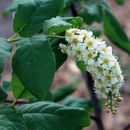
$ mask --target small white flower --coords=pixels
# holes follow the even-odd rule
[[[112,84],[115,84],[119,82],[117,78],[115,77],[111,79]]]
[[[88,65],[93,65],[94,64],[94,60],[93,59],[89,59],[91,60],[88,60]]]
[[[102,38],[96,38],[94,37],[92,32],[91,31],[81,30],[74,28],[75,29],[71,29],[67,30],[65,34],[66,40],[69,44],[67,46],[63,44],[60,44],[61,51],[68,54],[68,56],[73,56],[77,58],[75,59],[82,61],[86,65],[86,69],[92,76],[94,80],[95,90],[96,93],[106,99],[108,99],[108,102],[110,102],[110,99],[114,99],[112,100],[116,101],[121,99],[119,92],[119,88],[123,85],[124,81],[124,77],[123,77],[121,69],[116,57],[112,55],[112,47],[110,46],[107,47],[105,43]],[[109,107],[112,108],[113,106]]]
[[[67,47],[67,46],[61,43],[60,42],[59,46],[61,50],[62,53],[66,53]]]
[[[66,36],[66,40],[68,43],[72,43],[72,37],[70,36]]]

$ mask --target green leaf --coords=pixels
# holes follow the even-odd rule
[[[0,102],[2,102],[6,101],[6,100],[8,96],[8,94],[11,90],[11,81],[10,80],[6,80],[3,78],[1,83],[0,90]]]
[[[46,101],[53,101],[53,96],[51,92],[52,91],[48,91],[43,100]]]
[[[28,128],[28,130],[80,130],[85,127],[89,125],[90,124],[90,120],[88,115],[85,110],[81,109],[82,108],[77,108],[69,107],[65,106],[50,102],[36,102],[38,103],[27,104],[29,105],[24,105],[20,107],[19,106],[18,113],[21,114],[22,114],[25,121],[25,123]]]
[[[4,104],[0,104],[0,115],[8,114],[12,114],[15,113],[15,108],[6,104],[2,103]]]
[[[73,93],[76,89],[75,85],[74,84],[70,84],[62,87],[60,87],[52,92],[53,98],[55,102],[59,101],[63,99],[67,96]]]
[[[130,53],[130,43],[129,39],[126,34],[124,30],[123,29],[120,24],[110,11],[106,10],[104,10],[104,28],[105,32],[108,37],[113,43],[121,48],[127,52]]]
[[[63,32],[72,27],[72,25],[64,21],[59,17],[55,17],[57,18],[53,18],[49,20],[46,20],[43,24],[43,31],[46,33],[51,33],[56,32],[54,33],[59,33]]]
[[[80,17],[59,17],[58,15],[58,17],[50,19],[51,20],[46,20],[43,24],[43,31],[46,33],[53,33],[53,32],[57,33],[61,33],[65,31],[70,28],[75,27],[81,27],[83,24],[83,19]]]
[[[92,103],[90,99],[77,98],[73,97],[67,97],[63,102],[63,104],[69,106],[78,108],[76,107],[80,108],[84,108],[86,111],[90,112],[93,112],[94,111]]]
[[[7,80],[4,80],[2,86],[6,93],[9,93],[7,92],[11,91],[11,79]]]
[[[48,91],[51,86],[53,79],[55,71],[55,58],[53,53],[48,43],[48,39],[44,36],[40,35],[41,36],[35,36],[31,38],[24,38],[18,42],[17,41],[17,46],[18,48],[15,55],[13,59],[13,67],[14,71],[23,85],[36,97],[40,99],[43,99],[45,95]]]
[[[79,69],[83,72],[86,71],[86,65],[81,61],[76,61],[76,64]]]
[[[51,42],[52,46],[51,47],[54,53],[56,61],[56,69],[57,71],[66,60],[67,58],[67,54],[63,54],[60,49],[59,46],[60,43],[62,43],[66,44],[66,41],[62,39],[53,39]]]
[[[25,126],[24,121],[22,117],[23,116],[21,116],[17,114],[16,113],[15,109],[12,107],[5,104],[1,104],[3,105],[0,105],[0,129],[3,130],[27,130],[29,129]]]
[[[17,76],[17,75],[13,73],[12,80],[12,88],[14,96],[16,99],[23,99],[24,98],[29,99],[33,97],[33,96],[21,82]]]
[[[6,91],[2,88],[0,86],[0,102],[1,102],[5,101],[8,95],[7,95]]]
[[[78,28],[82,26],[83,24],[83,19],[80,17],[75,17],[73,18],[69,21],[68,22],[74,26],[72,27],[78,27]]]
[[[16,109],[12,106],[11,106],[4,104],[0,105],[0,129],[3,130],[69,130],[80,130],[90,124],[90,119],[87,113],[84,109],[78,108],[69,107],[65,106],[50,102],[36,102],[38,103],[27,104],[22,106],[16,107]]]
[[[60,17],[62,20],[67,22],[71,24],[72,24],[73,27],[81,27],[83,24],[83,19],[82,18],[78,16],[79,17]]]
[[[98,23],[102,22],[103,18],[102,20],[102,17],[99,6],[100,2],[99,3],[94,1],[89,1],[85,4],[87,5],[82,6],[84,7],[80,9],[82,10],[79,11],[79,14],[84,20],[87,24],[91,24],[96,21],[96,22],[100,22]]]
[[[6,80],[3,78],[1,83],[0,90],[0,102],[4,102],[7,98],[8,96],[8,94],[11,90],[11,80]]]
[[[4,68],[4,64],[8,57],[9,57],[11,50],[11,45],[9,44],[8,43],[6,39],[2,38],[0,38],[0,73],[2,73]]]
[[[116,1],[119,5],[123,5],[125,2],[125,0],[116,0]]]
[[[65,6],[65,7],[69,7],[75,2],[80,1],[78,0],[64,0]]]
[[[96,28],[89,28],[90,31],[92,31],[94,36],[96,37],[100,37],[102,35],[102,31]]]
[[[63,8],[64,2],[63,0],[26,0],[22,0],[18,6],[15,16],[13,26],[14,26],[14,30],[15,32],[20,34],[20,36],[27,37],[31,36],[37,33],[43,27],[43,23],[44,21],[56,16],[60,11]]]

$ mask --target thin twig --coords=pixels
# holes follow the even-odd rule
[[[20,101],[17,100],[15,103],[15,104],[20,105],[28,104],[29,102],[30,101],[20,100],[22,101],[18,100]],[[8,101],[4,101],[7,103],[13,104],[14,100],[6,100]]]

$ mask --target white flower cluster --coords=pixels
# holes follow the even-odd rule
[[[123,77],[121,69],[116,57],[112,54],[112,47],[110,46],[107,47],[104,41],[100,38],[96,38],[94,37],[92,32],[91,31],[81,30],[76,28],[72,28],[72,29],[67,30],[65,35],[66,41],[69,43],[66,45],[61,43],[60,46],[61,51],[68,54],[68,56],[73,56],[77,59],[75,60],[81,61],[86,65],[86,69],[92,76],[94,80],[95,90],[96,93],[100,95],[104,98],[107,99],[107,103],[106,104],[110,111],[111,110],[113,114],[114,113],[116,112],[116,106],[115,104],[122,100],[122,98],[119,93],[119,88],[123,85],[124,81],[124,77]]]

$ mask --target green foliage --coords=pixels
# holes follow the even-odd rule
[[[83,19],[80,17],[61,17],[57,16],[56,18],[53,18],[49,20],[46,20],[43,24],[43,32],[46,33],[62,33],[66,31],[68,29],[74,27],[81,27],[83,23]]]
[[[2,73],[4,68],[4,64],[8,57],[9,57],[11,50],[11,45],[9,44],[8,43],[6,39],[4,38],[0,38],[0,73]]]
[[[72,96],[65,98],[63,102],[64,105],[78,108],[84,108],[87,112],[92,113],[94,112],[94,110],[93,106],[92,101],[91,99],[81,98],[70,97]],[[101,109],[103,106],[103,101],[101,100],[99,100],[99,105]]]
[[[64,0],[65,7],[69,7],[75,2],[80,1],[78,0]]]
[[[3,38],[0,38],[0,73],[3,77],[3,71],[6,61],[11,54],[12,49],[12,45],[9,44],[9,42],[16,45],[16,53],[14,54],[12,66],[13,70],[12,75],[12,81],[3,81],[0,87],[0,102],[5,102],[7,99],[7,97],[11,87],[12,88],[14,99],[22,99],[29,100],[30,104],[23,105],[14,107],[14,106],[3,104],[0,105],[0,130],[13,130],[17,129],[22,130],[80,130],[91,123],[87,112],[94,112],[91,100],[82,98],[66,97],[76,90],[75,84],[70,84],[66,86],[61,87],[53,91],[50,89],[53,81],[54,76],[56,72],[62,65],[67,59],[67,55],[62,53],[59,47],[59,43],[68,44],[65,40],[64,36],[67,29],[72,28],[80,28],[84,23],[91,24],[95,22],[103,23],[104,27],[104,31],[106,35],[113,43],[121,48],[130,54],[130,41],[128,37],[118,21],[114,16],[110,10],[106,0],[100,0],[97,2],[94,0],[27,0],[13,0],[13,3],[5,10],[8,12],[12,12],[16,11],[14,17],[13,24],[15,35],[7,40]],[[95,37],[100,37],[103,31],[96,28],[92,28],[88,26],[87,29],[92,31]],[[86,66],[82,62],[78,61],[76,63],[78,67],[81,71],[86,71]],[[66,106],[55,103],[43,101],[46,100],[55,102],[62,101]],[[76,12],[75,15],[80,14],[76,17],[70,16],[72,10]],[[125,0],[115,0],[119,4],[123,4]],[[102,107],[102,101],[100,101],[99,106]],[[76,10],[73,10],[73,6]]]
[[[63,1],[63,0],[31,0],[26,1],[24,0],[22,1],[21,1],[17,8],[14,20],[14,30],[15,32],[20,34],[20,36],[27,37],[31,36],[35,34],[41,29],[42,29],[43,23],[44,21],[56,16],[63,7],[64,2]],[[52,11],[49,10],[51,9]]]
[[[3,130],[13,130],[17,129],[22,130],[27,130],[29,129],[25,126],[23,118],[21,115],[17,114],[15,108],[12,107],[5,104],[1,104],[3,105],[0,105],[0,129]]]
[[[59,17],[55,17],[57,18],[53,18],[49,20],[46,20],[43,24],[43,31],[46,33],[53,33],[53,32],[57,33],[61,33],[68,29],[72,27],[73,26],[69,23],[64,21]]]
[[[67,57],[67,55],[62,53],[60,50],[59,45],[61,43],[67,44],[65,40],[63,39],[58,39],[54,38],[56,39],[51,39],[50,41],[52,49],[55,55],[56,61],[56,70],[58,70],[62,64],[66,61]],[[66,23],[72,26],[73,27],[81,27],[83,23],[83,19],[79,17],[58,17],[59,20],[59,18],[63,21],[65,22],[63,23]],[[64,30],[65,32],[65,28],[66,28],[68,27],[64,25],[64,29],[63,29],[61,29],[62,28],[60,24],[58,27],[57,29],[57,27],[53,26],[53,23],[52,25],[54,29],[54,31],[53,29],[54,33],[56,33],[58,28],[60,28],[62,31]],[[45,29],[47,27],[46,25]]]
[[[0,129],[7,130],[12,130],[16,129],[23,130],[53,130],[51,129],[55,130],[60,129],[65,130],[69,129],[70,130],[80,130],[84,127],[89,125],[90,124],[90,120],[88,115],[83,109],[70,107],[65,106],[50,102],[36,102],[38,103],[34,103],[21,106],[16,108],[16,109],[10,106],[5,105],[7,104],[0,105]],[[60,124],[59,122],[60,120]]]
[[[64,86],[57,89],[52,92],[54,102],[55,101],[56,102],[61,100],[68,96],[69,94],[73,93],[76,89],[75,85],[74,84],[71,84]]]
[[[17,51],[13,59],[13,69],[16,74],[20,80],[23,85],[35,96],[40,99],[44,98],[44,94],[48,91],[52,83],[55,71],[55,58],[53,53],[48,43],[48,41],[46,37],[41,35],[38,36],[34,36],[31,38],[25,38],[17,42]]]
[[[71,18],[70,16],[70,20],[68,22],[74,26],[72,27],[77,27],[78,28],[82,26],[83,24],[83,19],[80,17],[73,17]]]
[[[2,102],[6,101],[8,96],[8,92],[10,91],[11,83],[11,81],[6,80],[2,80],[4,81],[1,81],[0,92],[0,102]]]
[[[27,89],[21,82],[15,73],[13,73],[12,80],[12,88],[14,96],[16,99],[21,99],[19,98],[24,99],[29,99],[33,97],[32,95]]]
[[[6,91],[2,88],[0,86],[0,102],[1,102],[5,101],[8,95],[7,95]]]
[[[64,106],[57,104],[49,102],[39,102],[35,103],[22,106],[18,109],[18,113],[22,114],[26,124],[29,130],[37,130],[42,129],[55,130],[60,129],[65,130],[69,129],[70,130],[80,130],[84,127],[90,124],[90,121],[88,116],[86,112],[82,109],[73,108]],[[43,124],[44,125],[39,125],[39,124]],[[59,122],[60,120],[60,124]],[[67,124],[69,125],[66,125]]]
[[[116,0],[116,1],[119,5],[123,5],[125,2],[125,0]]]
[[[76,61],[76,64],[77,66],[80,70],[81,71],[83,72],[86,71],[86,65],[81,61]]]
[[[106,10],[104,10],[104,29],[106,34],[111,41],[115,44],[120,47],[127,52],[130,53],[130,43],[129,39],[126,34],[124,30],[123,29],[120,24],[110,11]]]
[[[97,4],[94,0],[94,2],[92,1],[90,1],[86,3],[87,4],[83,6],[83,9],[82,7],[79,13],[79,14],[84,20],[87,24],[91,24],[96,21],[96,22],[100,22],[98,23],[102,22],[102,17],[101,13],[99,9],[99,5],[98,1]]]
[[[102,35],[102,31],[96,28],[89,28],[90,31],[92,31],[94,36],[99,37]]]
[[[93,112],[94,111],[92,103],[90,99],[79,98],[71,97],[67,97],[67,99],[66,97],[63,103],[63,104],[67,106],[75,107],[78,108],[76,107],[80,108],[84,108],[86,111],[90,112]]]
[[[59,45],[61,43],[66,43],[65,40],[61,39],[54,39],[51,41],[50,42],[52,46],[51,47],[54,53],[56,61],[56,70],[58,70],[62,64],[66,61],[67,57],[67,55],[62,53],[60,50]]]

